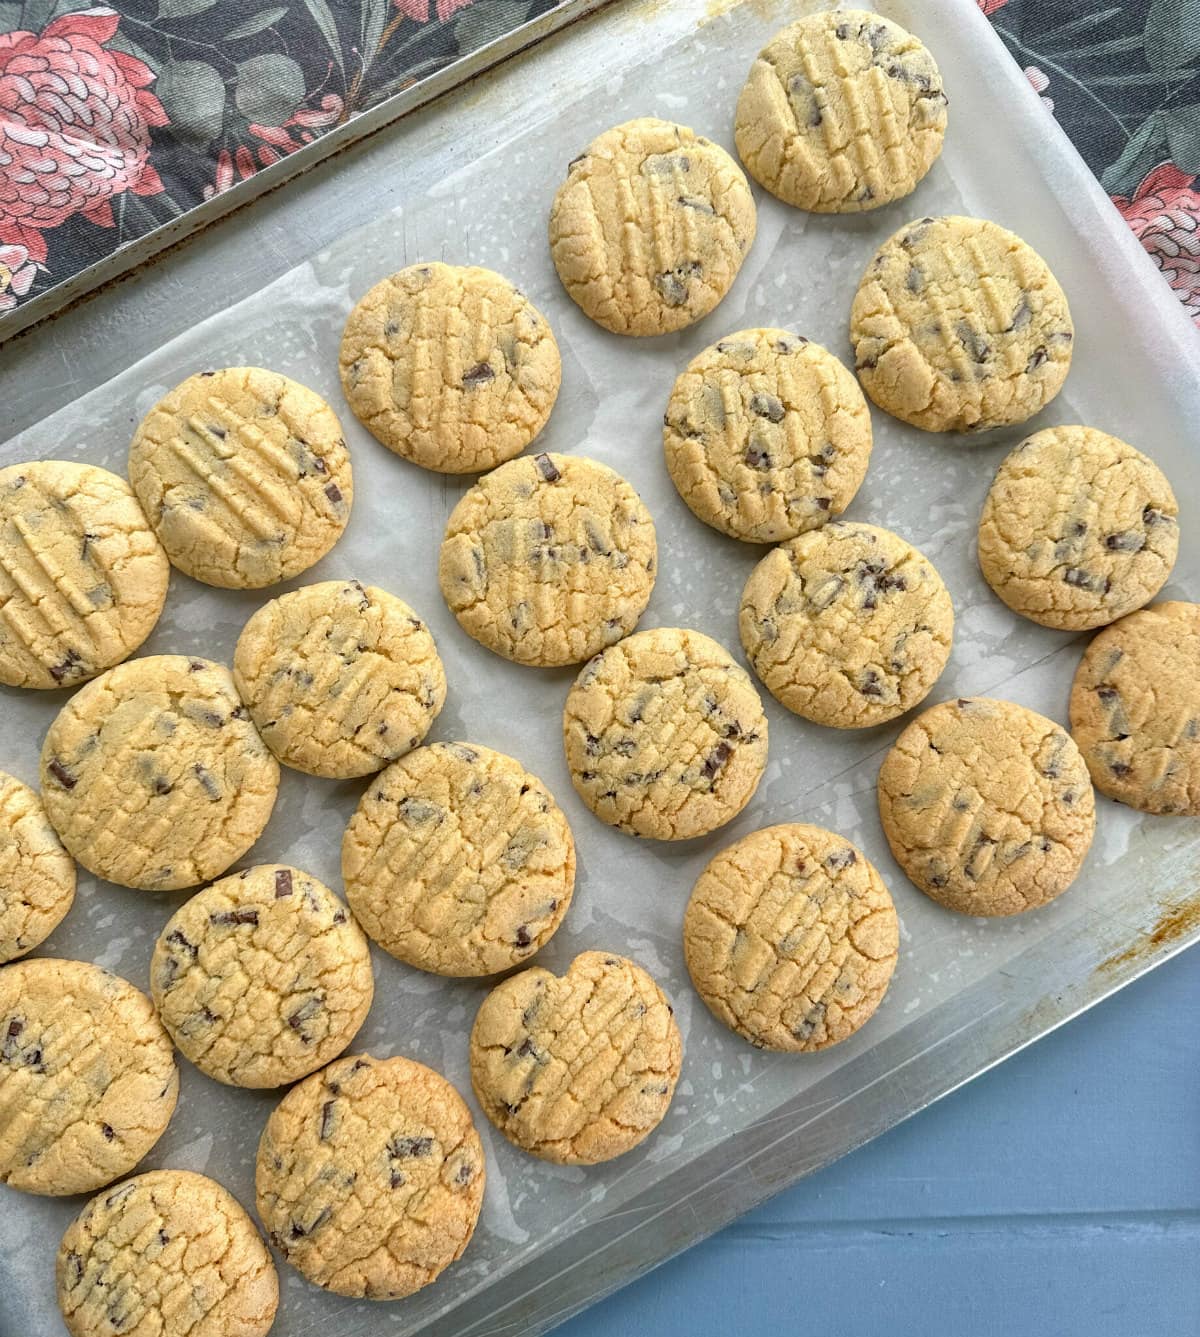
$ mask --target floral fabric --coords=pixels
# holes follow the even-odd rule
[[[1156,264],[1192,319],[1200,326],[1200,0],[977,0],[1051,114],[1060,122]]]
[[[119,11],[78,0],[0,0],[0,315],[28,299],[296,150],[343,122],[562,0],[122,0]],[[1200,0],[977,0],[1051,113],[1059,119],[1198,325],[1200,313]]]
[[[118,9],[90,6],[86,0],[0,0],[0,331],[3,313],[310,142],[339,124],[564,0],[122,0]]]

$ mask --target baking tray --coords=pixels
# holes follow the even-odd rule
[[[1101,799],[1096,843],[1078,883],[1053,905],[1007,922],[954,917],[914,891],[891,859],[874,811],[875,770],[900,724],[849,734],[819,729],[767,701],[772,749],[766,777],[745,813],[719,833],[678,846],[632,841],[591,818],[572,791],[560,750],[560,710],[572,673],[524,669],[488,655],[460,631],[437,593],[434,555],[446,516],[469,482],[416,471],[382,449],[344,414],[357,477],[355,511],[343,543],[298,582],[356,575],[397,591],[430,622],[446,664],[450,697],[431,737],[475,739],[519,756],[546,780],[568,813],[580,850],[576,903],[540,961],[555,970],[590,946],[625,952],[646,965],[672,994],[685,1040],[684,1072],[667,1121],[640,1149],[602,1168],[551,1167],[522,1156],[477,1115],[490,1163],[481,1228],[466,1255],[434,1286],[397,1304],[352,1303],[317,1291],[284,1265],[279,1334],[524,1334],[542,1331],[805,1174],[894,1125],[1200,937],[1200,823],[1144,816]],[[802,215],[760,195],[759,237],[731,294],[710,318],[675,337],[623,341],[592,326],[562,294],[547,256],[543,220],[567,163],[596,131],[636,113],[675,117],[727,144],[738,85],[756,49],[797,8],[756,0],[713,15],[711,3],[622,5],[538,52],[545,95],[526,99],[476,158],[450,139],[429,167],[431,186],[242,302],[188,331],[90,394],[0,447],[0,464],[48,454],[121,466],[132,426],[167,386],[202,366],[257,360],[307,382],[340,406],[335,349],[348,307],[376,278],[426,257],[491,264],[521,282],[551,321],[564,352],[564,388],[541,445],[591,455],[617,467],[641,492],[658,524],[661,576],[642,626],[689,624],[737,649],[735,609],[742,582],[763,550],[725,540],[698,524],[673,491],[661,461],[660,416],[676,372],[706,343],[749,324],[784,324],[847,356],[846,315],[860,273],[879,241],[912,216],[942,212],[982,213],[1018,230],[1045,255],[1070,296],[1078,330],[1075,364],[1064,392],[1037,423],[1089,421],[1147,447],[1173,480],[1185,516],[1200,514],[1200,477],[1189,435],[1200,405],[1200,338],[970,0],[900,0],[879,7],[927,36],[943,68],[952,102],[947,152],[913,198],[875,214],[839,219]],[[689,886],[712,853],[748,830],[790,818],[828,824],[862,845],[893,891],[903,927],[899,970],[878,1015],[854,1038],[818,1056],[755,1052],[715,1023],[687,985],[679,934]],[[993,469],[1020,431],[959,440],[929,437],[875,413],[876,449],[867,481],[848,514],[897,529],[927,552],[949,583],[958,617],[955,651],[932,700],[977,692],[1007,696],[1061,720],[1082,639],[1017,620],[988,591],[974,566],[973,529]],[[468,1094],[466,1033],[486,985],[424,976],[376,952],[377,1000],[356,1047],[429,1061]],[[185,1065],[176,1119],[145,1164],[207,1170],[251,1206],[254,1146],[276,1094],[222,1089]],[[152,940],[182,897],[117,889],[83,876],[77,907],[41,952],[96,960],[145,987]],[[30,1337],[59,1334],[50,1267],[59,1234],[78,1205],[5,1191],[0,1331]],[[250,859],[288,859],[337,886],[340,833],[362,787],[285,774],[276,814]],[[266,594],[206,590],[175,573],[166,616],[145,649],[229,657],[240,625]],[[0,766],[32,781],[40,739],[63,694],[3,693]],[[1188,524],[1168,597],[1196,596],[1200,546]]]

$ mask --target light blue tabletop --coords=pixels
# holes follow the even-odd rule
[[[558,1337],[792,1337],[1157,1337],[1196,1337],[1200,1332],[1200,948],[1184,953],[984,1076],[558,1329]]]

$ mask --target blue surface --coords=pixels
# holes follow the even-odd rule
[[[1174,959],[976,1081],[556,1330],[556,1337],[604,1337],[642,1333],[667,1337],[744,1337],[748,1333],[851,1337],[1196,1337],[1200,1332],[1200,946]]]

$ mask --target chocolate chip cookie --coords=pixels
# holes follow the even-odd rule
[[[161,1137],[175,1108],[179,1084],[171,1044],[148,998],[125,980],[89,963],[37,957],[0,968],[0,1182],[22,1191],[47,1195],[67,1195],[92,1191],[130,1171]]]
[[[713,310],[730,288],[754,239],[757,213],[745,175],[725,150],[684,126],[653,118],[638,118],[601,133],[570,165],[550,209],[549,236],[553,262],[569,295],[591,319],[614,333],[645,336],[670,332],[692,324]]]
[[[1041,257],[1019,237],[990,221],[963,217],[924,218],[899,229],[878,251],[861,281],[852,306],[850,331],[859,377],[868,395],[881,409],[928,432],[974,431],[1023,422],[1048,404],[1061,389],[1070,365],[1074,333],[1065,295]]]
[[[0,468],[0,682],[10,686],[46,689],[76,685],[133,654],[152,631],[164,606],[170,573],[167,558],[128,483],[103,468],[52,459]]]
[[[907,726],[888,753],[879,772],[878,801],[883,828],[897,862],[919,889],[946,907],[971,915],[1008,915],[1042,906],[1066,890],[1077,874],[1091,844],[1095,823],[1093,790],[1084,761],[1070,736],[1051,720],[1011,702],[979,697],[946,702],[926,710]]]
[[[178,656],[151,656],[117,666],[78,691],[49,726],[41,755],[41,791],[47,814],[69,852],[89,871],[124,886],[163,891],[192,886],[220,875],[257,841],[270,816],[278,788],[279,770],[238,695],[228,668],[208,660]]]
[[[374,994],[368,939],[340,900],[316,878],[286,865],[258,865],[225,877],[191,898],[167,921],[155,945],[150,970],[152,996],[163,1022],[179,1050],[205,1074],[228,1085],[257,1088],[279,1086],[300,1079],[331,1060],[348,1046],[366,1018]]]
[[[872,447],[870,415],[857,381],[833,355],[817,344],[781,329],[745,329],[722,339],[695,357],[675,383],[664,419],[663,441],[668,471],[683,500],[700,519],[721,532],[749,542],[778,542],[819,526],[846,509],[864,479]]]
[[[837,521],[772,550],[752,571],[742,595],[739,619],[742,644],[755,672],[781,704],[810,720],[835,728],[861,728],[883,723],[914,707],[927,696],[945,667],[951,648],[954,620],[952,603],[938,572],[918,550],[890,531],[870,525]]]
[[[576,957],[562,977],[535,967],[504,981],[483,1000],[471,1033],[470,1052],[473,1089],[489,1119],[513,1144],[542,1159],[567,1164],[595,1164],[623,1154],[642,1142],[665,1118],[681,1071],[682,1041],[669,1001],[649,974],[630,960],[592,950]]]
[[[173,565],[198,581],[224,588],[259,588],[295,577],[331,550],[348,522],[353,498],[352,467],[340,424],[331,407],[314,392],[280,374],[258,368],[239,367],[199,373],[182,382],[152,409],[137,429],[128,456],[132,486]]]
[[[684,953],[694,986],[715,1016],[756,1047],[799,1052],[818,1051],[846,1039],[874,1014],[888,986],[897,961],[900,929],[892,900],[877,871],[856,847],[830,831],[810,825],[788,824],[757,830],[714,856],[695,885],[684,916]]]
[[[750,800],[766,767],[768,724],[750,677],[717,642],[692,630],[660,628],[630,636],[586,664],[569,692],[564,712],[564,735],[567,763],[577,792],[596,816],[632,835],[675,841],[705,834],[730,821]]]
[[[392,1299],[407,1296],[435,1280],[466,1248],[478,1219],[485,1183],[484,1152],[467,1106],[452,1085],[430,1068],[402,1057],[379,1060],[363,1055],[340,1059],[293,1088],[270,1115],[260,1141],[256,1166],[257,1211],[277,1249],[310,1281],[338,1294],[359,1298]]]
[[[999,467],[983,507],[978,538],[979,565],[990,586],[1012,610],[1043,625],[1071,631],[1105,625],[1150,601],[1167,580],[1178,554],[1178,505],[1169,483],[1153,462],[1124,441],[1087,426],[1045,428],[1020,443]]]
[[[544,945],[562,922],[573,893],[576,861],[573,838],[565,816],[541,781],[514,759],[477,744],[451,742],[415,749],[370,784],[347,828],[342,847],[342,873],[350,906],[368,933],[392,955],[420,969],[451,976],[482,976],[520,965]]]
[[[1146,812],[1200,816],[1200,604],[1170,600],[1133,613],[1098,634],[1085,651],[1075,675],[1070,700],[1071,729],[1097,789],[1109,797]]]
[[[847,213],[873,209],[910,194],[941,152],[947,121],[947,100],[936,62],[921,42],[906,30],[876,13],[842,9],[807,16],[776,34],[758,55],[740,95],[735,117],[735,137],[740,158],[758,182],[786,203],[817,212]]]
[[[249,619],[238,640],[233,667],[235,684],[267,746],[281,762],[313,775],[349,779],[376,771],[421,742],[444,704],[446,685],[442,664],[429,629],[407,604],[383,590],[353,581],[326,581],[287,593],[261,608]]]
[[[556,401],[561,379],[561,357],[550,326],[522,291],[501,275],[480,267],[428,263],[411,266],[376,283],[355,306],[345,326],[339,356],[343,390],[356,417],[390,450],[425,469],[454,474],[483,471],[518,455],[542,430]]]
[[[636,491],[612,469],[587,458],[545,453],[512,461],[487,475],[460,499],[448,520],[439,563],[439,582],[446,602],[468,634],[494,652],[521,664],[549,667],[580,662],[632,631],[647,604],[654,584],[657,551],[654,523]]]
[[[265,1337],[273,1323],[278,1303],[278,1278],[271,1255],[246,1211],[221,1185],[203,1175],[171,1169],[142,1174],[96,1196],[66,1230],[58,1252],[56,1268],[58,1304],[71,1337],[112,1337],[126,1333],[159,1337]]]
[[[76,888],[76,868],[50,823],[38,794],[15,778],[0,771],[0,965],[23,955],[43,942],[66,915],[73,902]]]

